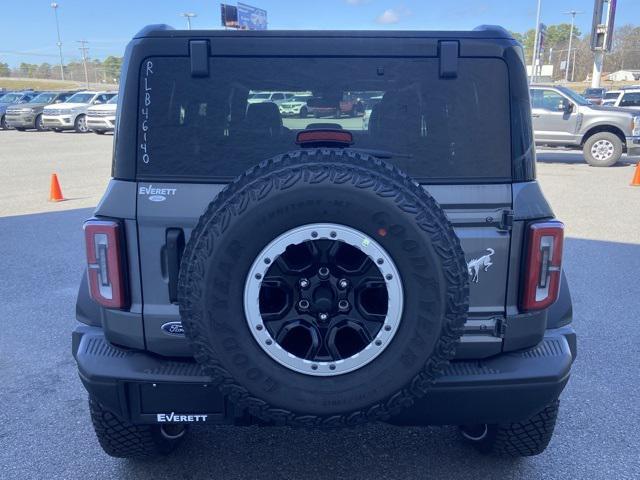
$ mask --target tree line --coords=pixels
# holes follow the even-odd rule
[[[626,69],[640,69],[640,27],[631,25],[624,25],[615,30],[613,38],[612,51],[605,54],[603,72],[608,73]],[[547,26],[543,48],[540,55],[540,63],[544,65],[553,64],[553,80],[565,79],[565,72],[561,67],[566,64],[571,26],[567,23]],[[591,76],[593,65],[593,53],[590,47],[590,35],[582,35],[579,28],[574,26],[570,60],[569,65],[569,78],[575,81],[584,81]],[[531,29],[523,33],[511,32],[515,39],[523,44],[527,65],[532,63],[535,30]]]
[[[12,68],[6,63],[0,62],[0,77],[14,77],[48,79],[61,79],[60,65],[45,62],[40,64],[35,64],[23,62],[17,67]],[[122,57],[108,56],[104,60],[94,59],[87,60],[87,75],[90,83],[94,84],[97,83],[116,84],[119,80],[122,61]],[[64,79],[79,82],[85,82],[85,73],[84,66],[82,61],[71,61],[64,65]]]

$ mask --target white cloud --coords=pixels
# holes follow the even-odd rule
[[[387,9],[381,14],[376,18],[376,22],[380,24],[394,24],[400,22],[400,13],[393,9]]]

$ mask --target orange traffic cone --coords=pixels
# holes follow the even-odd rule
[[[633,186],[640,186],[640,162],[638,162],[635,169],[634,176],[630,185]]]
[[[50,187],[50,191],[49,202],[58,202],[64,200],[59,182],[56,174],[54,172],[51,176]]]

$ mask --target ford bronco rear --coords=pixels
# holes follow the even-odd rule
[[[563,225],[556,220],[535,179],[535,156],[528,89],[521,47],[500,27],[482,27],[470,32],[270,32],[174,31],[162,25],[143,29],[128,46],[122,74],[111,182],[93,217],[85,223],[87,269],[78,294],[77,319],[84,324],[73,332],[73,349],[81,379],[89,393],[92,420],[101,445],[110,456],[131,457],[168,453],[177,446],[191,423],[333,427],[381,421],[399,425],[458,425],[464,438],[484,452],[518,456],[539,454],[546,448],[554,429],[559,397],[568,380],[576,349],[570,294],[562,268]],[[316,98],[343,98],[351,92],[377,97],[365,129],[361,118],[282,118],[277,104],[246,102],[251,91],[310,92]]]

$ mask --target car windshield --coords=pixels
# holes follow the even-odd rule
[[[93,93],[76,93],[68,99],[67,98],[66,103],[88,103],[94,98],[95,94]]]
[[[607,92],[604,96],[604,98],[605,100],[610,99],[612,100],[617,99],[620,94],[620,92]]]
[[[202,78],[192,76],[188,57],[152,57],[153,75],[144,80],[146,70],[142,70],[139,97],[146,121],[139,123],[138,178],[158,179],[163,176],[228,181],[259,162],[276,155],[303,148],[296,140],[298,132],[321,128],[349,130],[353,137],[352,149],[392,152],[391,161],[416,179],[448,178],[499,179],[511,179],[511,122],[508,70],[503,60],[492,58],[459,58],[456,79],[440,77],[438,57],[244,57],[221,56],[210,58],[209,70],[217,74]],[[278,104],[267,101],[275,93],[308,92],[312,95],[304,98],[306,109],[294,115],[285,115]],[[152,88],[149,103],[145,108],[145,88]],[[369,122],[363,122],[363,116],[370,109]]]
[[[585,106],[587,105],[591,105],[591,102],[590,102],[585,98],[584,97],[573,90],[569,88],[563,87],[558,87],[558,89],[566,95],[572,100],[579,105]]]
[[[0,97],[0,103],[14,103],[16,102],[22,98],[23,94],[15,93],[8,93]]]
[[[116,95],[110,99],[107,103],[108,104],[117,104],[118,95]]]
[[[32,99],[29,103],[50,103],[56,98],[58,94],[56,93],[41,93]]]
[[[600,88],[589,88],[584,91],[584,95],[602,95],[604,91],[604,89]]]

